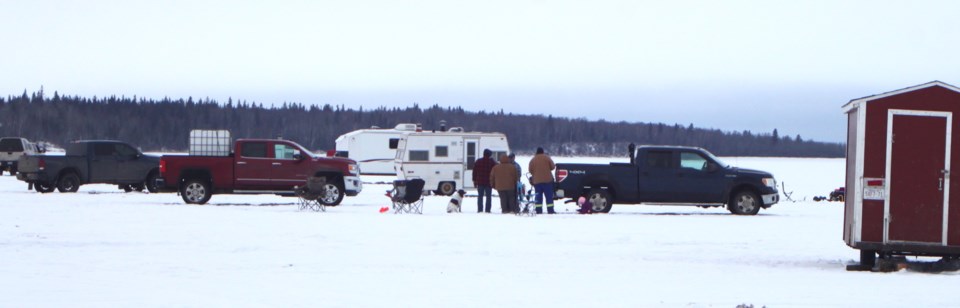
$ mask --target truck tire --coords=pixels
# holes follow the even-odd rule
[[[77,192],[80,186],[80,180],[79,176],[75,173],[68,173],[61,176],[56,182],[56,186],[58,191],[62,193],[72,193]]]
[[[185,182],[180,191],[181,196],[185,203],[192,204],[205,204],[212,197],[212,188],[208,181],[197,179],[190,179]]]
[[[439,195],[448,196],[454,195],[453,194],[456,190],[456,186],[454,182],[443,182],[438,185],[438,190],[435,192]]]
[[[144,184],[144,185],[148,192],[153,193],[157,193],[159,190],[159,186],[158,188],[157,183],[158,173],[155,171],[151,171],[148,175]]]
[[[749,190],[740,190],[731,199],[728,205],[728,209],[732,214],[741,215],[756,215],[759,211],[761,207],[761,200],[757,194]]]
[[[318,199],[317,201],[325,206],[334,206],[339,205],[342,201],[345,195],[345,191],[342,184],[334,182],[327,182],[324,186],[324,190],[325,192],[323,197]]]
[[[52,192],[56,189],[55,186],[49,183],[42,183],[38,182],[33,184],[34,188],[37,192],[44,193],[48,193]]]
[[[18,171],[18,167],[16,166],[12,166],[9,170],[10,175],[15,177]]]
[[[593,188],[588,194],[588,199],[593,205],[593,212],[608,213],[611,209],[613,204],[611,194],[606,190],[601,189],[597,188]]]

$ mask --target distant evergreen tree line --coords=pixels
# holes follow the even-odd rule
[[[844,157],[844,144],[804,140],[799,136],[780,136],[775,128],[772,133],[734,132],[699,128],[677,124],[612,122],[538,115],[521,115],[496,111],[469,112],[460,107],[440,107],[436,105],[423,109],[416,104],[406,108],[350,109],[340,106],[285,103],[279,106],[267,107],[254,102],[228,100],[225,104],[209,99],[155,99],[119,97],[86,98],[77,96],[45,95],[42,91],[0,98],[0,136],[20,136],[61,146],[73,140],[92,139],[113,139],[127,141],[148,151],[186,151],[190,129],[229,129],[234,138],[282,138],[295,141],[312,150],[329,150],[335,148],[335,138],[347,132],[373,126],[391,128],[400,123],[422,123],[425,130],[438,129],[442,119],[451,127],[462,127],[468,131],[501,132],[507,134],[512,150],[527,155],[540,146],[553,155],[566,156],[625,156],[628,143],[682,145],[703,147],[718,155],[729,156]]]

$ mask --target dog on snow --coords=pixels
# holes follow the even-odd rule
[[[465,194],[465,191],[461,189],[454,193],[448,204],[447,209],[447,213],[461,212],[461,202]]]

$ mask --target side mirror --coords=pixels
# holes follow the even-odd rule
[[[707,165],[707,172],[713,173],[719,170],[719,166],[716,163],[712,162],[708,162]]]
[[[295,149],[292,157],[296,160],[300,160],[304,159],[304,157],[301,152],[302,151],[296,150]]]

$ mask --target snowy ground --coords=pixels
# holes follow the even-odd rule
[[[958,285],[958,273],[929,274],[906,271],[891,273],[848,272],[843,268],[859,256],[841,241],[842,204],[809,201],[842,185],[844,159],[726,158],[728,163],[772,172],[801,202],[784,202],[753,217],[732,216],[726,210],[668,206],[616,205],[609,215],[572,215],[572,208],[561,207],[560,215],[529,217],[474,213],[475,199],[468,197],[464,214],[445,214],[446,197],[427,196],[424,215],[380,214],[378,209],[388,205],[385,185],[367,184],[362,194],[322,213],[298,211],[294,199],[272,196],[217,195],[205,206],[185,205],[176,194],[123,193],[108,185],[83,186],[78,194],[37,194],[9,175],[0,178],[0,307],[93,306],[233,306],[440,307],[543,306],[556,307],[735,306],[742,303],[759,306],[935,307],[960,305],[960,294],[947,287]],[[607,162],[606,158],[555,158],[559,162]],[[374,182],[388,178],[364,177],[365,181]]]

